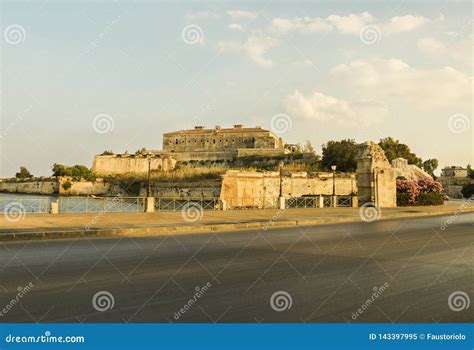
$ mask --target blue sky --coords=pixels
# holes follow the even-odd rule
[[[161,149],[162,132],[192,127],[197,124],[206,126],[259,125],[277,132],[289,143],[311,141],[319,152],[322,143],[332,139],[353,138],[360,142],[392,136],[408,144],[422,159],[437,157],[442,165],[473,163],[472,88],[472,4],[468,2],[328,2],[244,1],[240,2],[72,1],[3,2],[1,6],[1,161],[0,176],[11,176],[24,164],[36,175],[49,175],[52,162],[91,165],[93,155],[107,149],[133,152],[140,148]]]

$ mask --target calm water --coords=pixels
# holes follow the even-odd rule
[[[112,212],[135,212],[144,210],[144,203],[143,199],[129,198],[119,198],[115,197],[105,198],[79,197],[62,197],[46,195],[10,194],[4,193],[0,193],[0,212],[9,212],[20,211],[28,213],[48,213],[50,210],[51,201],[58,201],[59,205],[59,211],[63,213],[70,212],[99,212],[103,211]]]

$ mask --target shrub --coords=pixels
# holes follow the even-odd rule
[[[72,187],[72,183],[69,181],[67,181],[63,183],[62,186],[64,190],[67,190],[71,188]]]
[[[397,195],[397,206],[407,206],[410,204],[409,201],[409,197],[407,193],[405,193],[397,192],[396,197]]]
[[[397,179],[396,185],[397,191],[397,205],[403,206],[406,205],[436,205],[443,204],[443,187],[441,183],[430,179],[417,181],[415,180],[409,180]],[[427,194],[438,195],[436,196],[421,196]],[[438,203],[440,198],[442,203]]]
[[[474,194],[474,184],[468,184],[463,186],[461,192],[464,198],[471,198]]]
[[[432,193],[422,193],[418,196],[417,201],[417,205],[424,206],[439,205],[443,205],[444,201],[443,199],[443,195],[444,194],[431,192]]]

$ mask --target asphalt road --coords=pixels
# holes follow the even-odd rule
[[[474,213],[458,215],[444,231],[440,228],[450,217],[429,217],[361,223],[337,224],[226,233],[183,235],[164,237],[81,239],[0,243],[0,307],[4,307],[0,322],[474,322],[473,304],[469,309],[454,312],[449,306],[448,297],[455,292],[464,292],[472,300],[474,296]],[[94,294],[105,291],[111,294],[97,300],[113,297],[113,305],[99,302],[96,307],[108,310],[98,312],[93,305]],[[463,309],[461,296],[454,307]],[[17,287],[31,285],[19,293]],[[272,309],[271,300],[275,292],[274,304]]]

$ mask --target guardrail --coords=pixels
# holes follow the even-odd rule
[[[221,210],[220,199],[216,197],[208,198],[190,198],[186,199],[182,198],[172,198],[156,197],[155,200],[155,211],[178,211],[183,209],[190,205],[197,205],[204,210]]]
[[[51,201],[51,197],[37,197],[11,196],[13,197],[0,198],[0,212],[7,213],[13,213],[17,212],[22,213],[49,213],[50,209]]]
[[[333,207],[333,196],[321,195],[323,196],[298,197],[294,197],[286,198],[285,203],[285,208],[308,208],[329,207]],[[336,207],[352,207],[352,196],[336,196]]]
[[[58,207],[59,213],[100,212],[143,212],[145,207],[145,198],[141,197],[60,197],[58,200]]]

